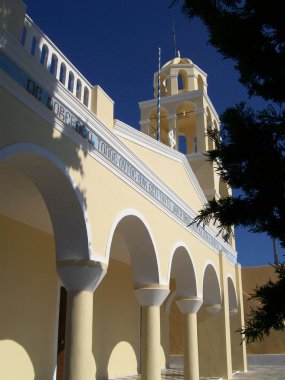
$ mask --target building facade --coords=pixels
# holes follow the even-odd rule
[[[205,132],[209,125],[219,128],[218,117],[206,93],[206,75],[188,59],[176,58],[163,67],[162,127],[161,142],[156,141],[152,135],[155,128],[155,99],[140,103],[142,133],[113,118],[114,103],[100,87],[91,85],[88,81],[28,16],[25,5],[19,0],[0,0],[0,129],[0,220],[1,226],[0,305],[0,379],[51,379],[82,380],[113,378],[140,373],[145,380],[159,380],[161,369],[168,366],[174,343],[172,337],[181,335],[184,340],[184,379],[198,380],[199,376],[231,378],[234,370],[246,371],[245,345],[240,345],[240,336],[235,331],[243,325],[243,309],[241,275],[233,238],[228,245],[218,234],[213,225],[202,227],[191,223],[208,198],[222,196],[227,190],[203,155],[212,145]],[[171,322],[177,306],[181,315],[181,321]],[[187,149],[184,153],[178,151],[179,146]]]

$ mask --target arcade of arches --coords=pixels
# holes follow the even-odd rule
[[[53,379],[76,380],[109,379],[141,373],[143,380],[160,380],[161,369],[169,366],[173,357],[179,355],[184,358],[184,379],[198,380],[200,376],[230,379],[235,370],[246,371],[245,347],[236,331],[243,323],[243,307],[240,268],[233,240],[228,244],[218,236],[213,224],[204,228],[190,223],[209,196],[222,197],[228,190],[202,155],[210,146],[204,130],[209,122],[219,129],[218,118],[206,94],[206,75],[188,59],[175,58],[162,68],[165,101],[161,108],[161,142],[155,141],[156,115],[152,100],[140,104],[142,115],[142,133],[113,118],[114,103],[100,87],[91,85],[27,15],[25,5],[19,0],[0,0],[0,92],[1,104],[0,179],[0,221],[1,227],[0,252],[0,378],[7,380]],[[177,151],[178,135],[185,136],[184,145],[186,155]],[[173,137],[172,148],[168,143],[170,129]]]

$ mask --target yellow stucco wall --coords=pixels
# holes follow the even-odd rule
[[[93,346],[93,352],[95,363],[96,378],[112,378],[124,375],[128,375],[137,373],[139,361],[140,308],[133,291],[132,273],[129,265],[120,262],[112,259],[109,264],[108,271],[104,279],[94,294],[94,305]]]
[[[58,282],[55,268],[54,243],[51,236],[20,223],[0,216],[0,228],[1,232],[0,247],[0,276],[1,280],[0,295],[0,356],[1,360],[0,371],[0,379],[13,380],[52,379],[54,368],[56,331],[57,321],[57,302]]]
[[[276,278],[276,276],[274,272],[274,268],[270,266],[262,266],[258,267],[246,267],[242,268],[243,293],[244,301],[244,305],[245,321],[252,305],[254,308],[254,301],[248,301],[249,295],[254,292],[255,287],[266,283],[270,278],[273,282]],[[265,336],[263,342],[258,342],[247,344],[247,354],[285,354],[285,333],[281,331],[271,331],[270,336]]]
[[[58,311],[58,279],[55,265],[54,242],[52,236],[1,215],[0,219],[1,237],[1,255],[0,276],[1,280],[0,301],[2,306],[0,316],[0,352],[1,356],[0,379],[11,380],[51,379],[55,370],[56,352],[57,319]],[[140,322],[140,308],[133,291],[133,280],[130,265],[111,259],[109,265],[107,274],[94,294],[93,331],[93,355],[92,376],[97,379],[113,378],[125,375],[136,374],[139,368]],[[167,316],[162,312],[161,321],[161,334],[162,338],[161,357],[161,367],[165,367],[165,362],[168,351]]]
[[[92,239],[92,251],[97,260],[107,261],[108,248],[111,243],[111,232],[116,219],[124,212],[135,213],[140,216],[152,235],[160,271],[160,282],[168,283],[171,260],[175,245],[184,244],[188,247],[193,264],[197,283],[197,292],[200,297],[203,292],[203,278],[205,266],[210,263],[215,267],[219,279],[220,275],[219,254],[199,237],[189,232],[189,228],[183,226],[125,181],[80,147],[82,141],[77,144],[55,128],[56,124],[50,111],[20,87],[17,91],[23,97],[29,97],[30,108],[0,87],[1,109],[1,136],[0,147],[5,147],[11,144],[27,142],[43,148],[55,156],[68,171],[74,181],[75,186],[82,192],[87,212]],[[108,273],[94,295],[93,366],[93,374],[100,378],[136,373],[139,362],[139,325],[140,315],[138,305],[133,293],[133,281],[130,265],[111,259],[108,269]],[[26,250],[31,249],[21,260],[25,261],[24,269],[31,275],[26,278],[27,294],[23,299],[29,299],[29,286],[36,295],[29,310],[34,316],[38,307],[42,305],[44,299],[40,290],[43,285],[38,277],[44,271],[47,278],[52,280],[50,287],[44,289],[54,306],[48,309],[54,312],[54,319],[44,322],[43,334],[49,333],[49,339],[55,335],[57,281],[53,242],[52,238],[33,229],[22,236],[28,236]],[[154,152],[128,141],[124,141],[156,174],[182,198],[196,210],[201,209],[202,203],[182,163]],[[28,379],[34,369],[36,376],[39,371],[52,371],[51,359],[47,359],[44,364],[37,368],[45,355],[41,353],[32,353],[28,350],[27,356],[20,354]],[[164,366],[168,350],[168,317],[163,311],[161,315],[162,335],[161,366]],[[11,349],[11,332],[4,347],[9,358],[16,349]],[[38,256],[43,250],[50,260],[47,264],[38,260]],[[227,270],[235,282],[234,266],[229,264]],[[49,356],[54,355],[54,347],[44,344]],[[4,301],[9,303],[11,297],[9,293],[3,293]],[[201,335],[200,341],[207,346],[206,337]],[[18,223],[16,230],[29,228]],[[46,121],[35,113],[41,111]],[[19,331],[23,325],[18,316]],[[12,312],[8,307],[5,319]],[[7,77],[12,87],[16,84]],[[15,253],[22,248],[16,245]],[[28,343],[32,337],[24,337]],[[77,133],[69,129],[68,134]],[[48,239],[49,244],[42,245]],[[52,272],[46,271],[47,266]],[[33,276],[34,271],[38,276]]]
[[[183,355],[184,348],[184,343],[183,322],[183,316],[175,302],[173,302],[170,310],[170,314],[169,318],[170,322],[170,329],[169,333],[170,345],[170,355]]]
[[[114,104],[113,102],[105,92],[97,85],[92,88],[91,99],[91,109],[95,114],[107,127],[111,129],[113,128],[114,110]]]
[[[172,251],[172,247],[179,241],[185,242],[193,256],[195,269],[197,270],[197,281],[200,294],[204,266],[206,261],[211,260],[217,269],[219,265],[218,255],[199,238],[191,234],[188,228],[183,227],[143,196],[133,189],[127,184],[65,136],[45,122],[31,110],[0,88],[0,95],[2,102],[3,131],[0,144],[3,146],[20,142],[29,142],[43,147],[60,159],[63,164],[67,167],[74,181],[83,194],[89,218],[92,240],[92,247],[95,255],[104,259],[106,255],[107,244],[113,223],[122,210],[134,209],[145,218],[149,225],[154,238],[157,250],[162,280],[167,280]],[[198,202],[198,199],[188,181],[188,198]],[[48,112],[38,101],[34,100],[36,107]],[[176,164],[183,173],[183,179],[186,185],[186,177],[181,164]],[[179,172],[174,175],[179,177]],[[193,195],[192,199],[189,193]]]

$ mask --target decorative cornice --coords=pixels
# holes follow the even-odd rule
[[[207,200],[205,196],[193,171],[184,155],[178,151],[173,149],[166,145],[139,131],[135,129],[123,122],[119,120],[115,120],[114,129],[114,133],[138,144],[144,146],[144,147],[183,164],[183,168],[184,168],[199,197],[202,204],[206,204]],[[196,213],[192,210],[193,215]]]
[[[218,114],[215,109],[213,104],[210,99],[207,93],[205,91],[204,93],[204,97],[206,100],[209,106],[209,107],[213,113],[215,117],[217,122],[220,123],[219,115]]]
[[[199,184],[197,179],[192,170],[187,160],[184,155],[142,133],[136,130],[124,123],[118,120],[115,121],[114,130],[115,134],[116,134],[156,152],[182,163],[187,174],[201,200],[204,205],[207,201],[207,200]],[[225,256],[232,262],[236,262],[231,257],[236,257],[236,253],[229,244],[225,243],[209,226],[205,226],[203,229],[205,233],[209,233],[211,236],[215,236],[215,241],[216,239],[223,248],[219,250],[224,250],[225,254],[228,250],[228,254]],[[172,193],[173,200],[174,198],[185,211],[193,218],[195,218],[196,214],[194,210],[187,204],[175,193],[169,189]],[[197,227],[202,229],[198,234],[203,235],[202,227]],[[187,229],[192,232],[190,228]],[[161,181],[158,177],[156,178]],[[161,183],[165,186],[163,182]]]
[[[193,102],[201,96],[203,96],[207,104],[215,117],[217,122],[220,123],[219,115],[217,113],[208,95],[205,91],[201,90],[195,90],[187,92],[166,96],[161,97],[161,106],[165,105],[179,101],[182,101],[189,100]],[[157,99],[149,99],[151,100],[141,101],[140,100],[139,105],[140,109],[143,109],[153,107],[157,105]],[[203,112],[201,111],[205,112],[205,107],[197,110],[196,113]]]
[[[203,90],[196,90],[192,91],[180,93],[173,95],[165,96],[161,97],[161,105],[172,103],[175,101],[179,101],[192,100],[197,98],[203,95]],[[148,100],[139,102],[139,107],[142,108],[147,108],[151,106],[156,105],[157,101],[156,99],[150,99],[152,100]]]
[[[40,65],[36,64],[16,40],[10,42],[7,35],[7,45],[3,51],[25,72],[54,97],[76,115],[96,137],[98,146],[92,146],[73,129],[67,127],[62,121],[55,117],[54,113],[30,94],[13,79],[6,75],[0,75],[1,84],[17,98],[25,104],[46,121],[68,137],[95,159],[100,162],[107,168],[167,214],[199,239],[203,239],[204,243],[217,252],[224,250],[227,256],[233,257],[235,262],[235,251],[230,247],[226,248],[225,243],[221,241],[209,227],[188,228],[188,219],[196,216],[193,210],[140,160],[133,152],[124,145],[115,134],[105,127],[101,121],[75,98],[46,71]],[[198,183],[184,155],[171,149],[162,144],[158,143],[170,157],[183,162],[190,179],[197,189],[197,193],[205,200]],[[120,159],[127,169],[118,166],[115,159],[100,150],[103,145],[107,150]],[[151,186],[154,194],[140,185],[134,175],[139,176]],[[128,126],[127,130],[143,135]],[[159,199],[156,191],[161,194]],[[175,212],[171,211],[174,206]],[[172,203],[170,208],[168,202]],[[185,224],[184,215],[187,220]]]

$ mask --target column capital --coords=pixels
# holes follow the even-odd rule
[[[206,305],[206,309],[209,313],[214,314],[216,314],[220,312],[222,308],[222,305],[220,304],[208,304]]]
[[[154,284],[151,284],[147,285],[135,285],[134,290],[136,296],[140,305],[143,306],[160,306],[164,301],[169,293],[169,289],[167,285]]]
[[[57,271],[62,282],[67,291],[90,291],[94,292],[97,287],[100,283],[107,271],[107,265],[103,263],[90,260],[64,260],[62,261],[57,261]]]
[[[183,315],[184,314],[196,314],[200,308],[203,302],[202,298],[190,297],[188,298],[181,298],[176,300],[176,303]]]

